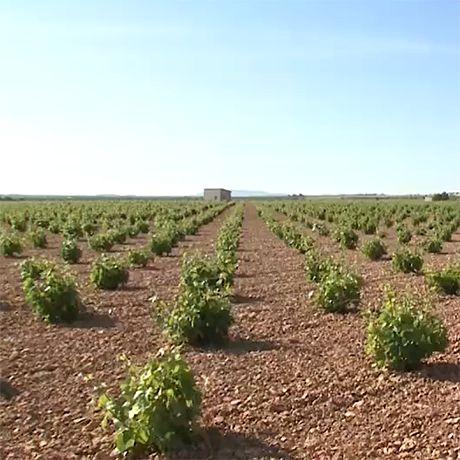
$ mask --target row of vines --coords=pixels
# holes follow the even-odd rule
[[[317,308],[328,313],[345,313],[360,310],[367,325],[366,351],[375,361],[378,366],[396,370],[411,370],[419,367],[424,359],[436,352],[443,352],[448,345],[447,331],[441,319],[437,317],[432,308],[436,295],[460,295],[460,261],[451,263],[439,270],[422,270],[424,260],[417,249],[406,247],[411,238],[401,238],[401,234],[411,235],[415,233],[424,237],[420,246],[428,248],[427,242],[435,242],[440,245],[449,240],[460,225],[460,210],[455,206],[397,205],[384,205],[324,203],[289,203],[277,202],[260,206],[258,212],[272,232],[289,246],[305,255],[304,267],[307,284],[314,286],[312,301]],[[329,238],[340,245],[342,252],[359,249],[367,257],[376,262],[387,255],[384,230],[396,226],[397,238],[400,246],[390,256],[392,269],[407,274],[423,275],[428,288],[428,295],[418,295],[409,291],[401,295],[390,285],[383,286],[384,294],[381,305],[361,306],[361,293],[364,283],[362,275],[355,267],[351,268],[345,261],[344,257],[333,257],[324,253],[318,239],[313,235]],[[369,235],[378,235],[359,244],[359,232]]]
[[[194,440],[198,431],[197,418],[200,413],[201,393],[194,379],[190,367],[181,355],[182,346],[222,346],[228,339],[229,328],[233,322],[231,296],[234,273],[237,267],[237,252],[239,232],[243,217],[243,206],[237,206],[232,214],[219,229],[213,255],[193,254],[184,254],[178,292],[171,304],[156,298],[152,298],[152,311],[154,320],[164,333],[170,344],[169,348],[163,349],[142,367],[134,366],[126,359],[128,378],[121,386],[120,397],[112,397],[101,390],[97,403],[104,414],[104,425],[112,421],[116,429],[115,445],[118,452],[125,453],[166,452],[178,448]]]
[[[170,302],[154,297],[152,301],[152,320],[162,331],[168,344],[144,365],[138,366],[130,362],[128,356],[122,356],[127,377],[116,396],[108,393],[104,384],[96,385],[94,402],[101,412],[104,426],[111,422],[115,430],[115,447],[118,452],[125,454],[169,451],[193,440],[198,430],[197,419],[200,412],[201,394],[191,370],[182,353],[183,347],[221,346],[229,339],[229,329],[233,322],[231,298],[234,275],[237,265],[237,248],[244,211],[244,205],[236,205],[218,230],[213,255],[196,252],[183,255],[178,292],[175,298]],[[129,280],[129,269],[150,264],[155,258],[167,256],[178,243],[188,235],[196,235],[200,226],[208,223],[233,204],[226,203],[210,204],[197,202],[188,204],[180,203],[134,203],[132,210],[112,204],[104,206],[86,203],[72,205],[35,205],[6,208],[0,215],[2,224],[0,244],[2,256],[11,258],[20,257],[24,247],[47,249],[47,234],[61,235],[60,261],[44,256],[27,258],[18,264],[26,303],[37,318],[51,324],[72,323],[84,312],[77,281],[71,270],[71,265],[79,263],[84,245],[93,255],[89,277],[95,289],[120,290]],[[123,247],[129,237],[135,240],[140,233],[146,234],[145,244],[134,248]],[[115,243],[122,248],[115,253],[111,253]]]

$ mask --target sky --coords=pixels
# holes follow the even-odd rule
[[[200,193],[204,187],[312,194],[365,193],[425,193],[460,190],[460,2],[456,0],[245,0],[123,0],[0,0],[0,194],[83,194],[187,195]]]

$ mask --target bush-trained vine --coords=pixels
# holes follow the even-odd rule
[[[227,341],[229,328],[233,324],[233,320],[229,298],[216,291],[212,291],[197,286],[193,288],[182,288],[171,307],[161,301],[153,301],[154,315],[158,323],[173,343],[178,344],[187,343],[194,346],[221,345]]]
[[[7,233],[0,234],[0,254],[3,256],[16,256],[21,254],[23,250],[23,245],[22,240],[20,236],[14,232],[9,232]]]
[[[98,288],[110,290],[113,290],[121,287],[128,282],[129,276],[129,272],[126,260],[118,256],[109,256],[104,254],[94,261],[90,273],[90,281]]]
[[[429,238],[422,241],[421,246],[427,253],[440,253],[442,250],[443,244],[442,240],[434,238]]]
[[[343,313],[353,310],[359,305],[360,299],[361,280],[359,276],[346,270],[340,269],[331,269],[320,281],[318,287],[313,299],[316,306],[320,309],[326,312]]]
[[[28,232],[28,237],[31,244],[33,248],[46,248],[47,246],[47,240],[46,235],[42,227],[35,227],[37,228],[30,229]]]
[[[153,303],[154,315],[157,321],[171,340],[176,344],[183,343],[200,346],[213,344],[219,345],[227,341],[229,328],[233,322],[231,311],[231,306],[228,295],[229,291],[229,286],[225,284],[226,278],[220,273],[218,264],[215,259],[198,255],[194,256],[184,255],[179,291],[172,305],[168,305],[164,302],[155,299]]]
[[[159,256],[166,255],[170,254],[174,245],[174,235],[172,235],[166,231],[161,231],[151,235],[150,241],[150,249],[153,254]]]
[[[95,234],[92,236],[88,237],[87,242],[89,248],[95,251],[104,252],[110,251],[112,248],[115,242],[113,238],[113,234],[109,233],[101,234]]]
[[[45,260],[28,259],[21,264],[21,275],[27,303],[33,312],[40,318],[49,323],[70,322],[77,319],[81,307],[78,293],[74,277],[52,262]]]
[[[130,265],[133,266],[144,267],[148,265],[149,261],[153,259],[153,256],[147,248],[142,249],[130,249],[127,254],[127,259]]]
[[[343,249],[355,249],[357,245],[358,239],[358,235],[350,228],[336,228],[333,233],[333,237],[334,241],[338,242]]]
[[[418,252],[407,249],[401,249],[394,252],[392,256],[392,266],[395,271],[399,271],[405,273],[419,273],[423,266],[423,259]]]
[[[448,345],[448,341],[446,329],[441,320],[432,313],[426,304],[409,294],[399,297],[391,290],[387,290],[385,296],[382,307],[377,313],[371,314],[367,331],[366,351],[375,361],[378,366],[398,370],[411,370],[420,367],[423,360],[429,357],[434,353],[444,351]]]
[[[364,242],[361,246],[361,252],[365,255],[370,259],[375,261],[381,259],[387,252],[385,245],[381,241],[377,239],[369,240]]]
[[[82,252],[76,240],[72,239],[67,239],[62,242],[60,248],[60,254],[62,258],[65,262],[72,263],[78,263],[81,257]]]
[[[411,241],[412,237],[412,235],[410,231],[407,227],[403,226],[399,226],[396,230],[398,242],[402,244],[407,244]]]
[[[308,282],[314,282],[319,283],[332,271],[336,271],[340,269],[340,265],[336,262],[330,257],[322,254],[316,251],[312,251],[306,254],[304,265],[304,268],[306,276]]]
[[[425,279],[427,284],[441,294],[450,295],[460,295],[460,264],[451,264],[440,270],[430,270],[425,273]]]
[[[105,391],[99,395],[97,403],[104,416],[102,426],[106,427],[110,422],[115,426],[115,447],[117,452],[125,455],[130,454],[145,455],[156,452],[165,453],[186,447],[196,440],[198,432],[197,420],[201,407],[201,393],[189,366],[180,354],[179,350],[166,350],[162,349],[143,366],[135,366],[124,356],[126,380],[120,386],[121,392],[119,397],[113,397]]]

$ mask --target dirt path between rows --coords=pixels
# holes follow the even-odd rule
[[[394,376],[376,370],[364,352],[365,326],[359,314],[342,316],[315,312],[308,299],[309,289],[303,276],[303,257],[271,234],[252,206],[247,205],[239,248],[240,260],[235,287],[239,302],[234,307],[236,321],[230,346],[226,350],[205,352],[189,351],[187,356],[198,376],[204,381],[203,421],[206,426],[220,429],[220,445],[214,450],[212,458],[260,459],[265,458],[325,459],[406,458],[415,459],[436,458],[459,458],[460,391],[457,356],[459,352],[451,347],[449,353],[439,358],[445,362],[426,367],[421,374]],[[451,337],[456,344],[459,338]]]
[[[96,255],[84,249],[83,262],[70,268],[76,274],[84,304],[91,309],[97,309],[97,314],[68,326],[48,326],[33,317],[25,303],[16,260],[3,258],[0,262],[0,287],[2,308],[0,312],[1,338],[0,342],[2,379],[7,381],[13,376],[12,385],[20,393],[9,401],[0,397],[0,458],[7,460],[45,459],[49,460],[107,458],[113,449],[111,433],[100,430],[100,417],[94,416],[90,402],[94,382],[106,382],[110,388],[117,386],[121,377],[120,364],[115,359],[124,352],[135,361],[143,362],[150,353],[155,353],[162,344],[163,339],[151,318],[151,297],[154,292],[163,299],[171,299],[177,289],[183,252],[198,249],[204,252],[212,252],[217,229],[232,212],[232,207],[218,216],[215,220],[201,228],[196,236],[188,236],[169,257],[156,258],[149,267],[131,269],[129,283],[123,289],[111,292],[94,289],[89,284],[90,258]],[[24,257],[41,254],[51,258],[59,258],[59,237],[54,236],[47,250],[27,250]],[[141,236],[130,241],[132,247],[144,242],[145,238]],[[84,376],[93,375],[93,381],[85,382]]]

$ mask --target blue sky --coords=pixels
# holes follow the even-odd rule
[[[199,193],[204,186],[305,194],[344,193],[398,193],[460,190],[460,1],[373,0],[368,1],[236,0],[181,1],[109,0],[0,0],[0,147],[2,171],[0,193],[98,194],[103,193],[154,195]]]

